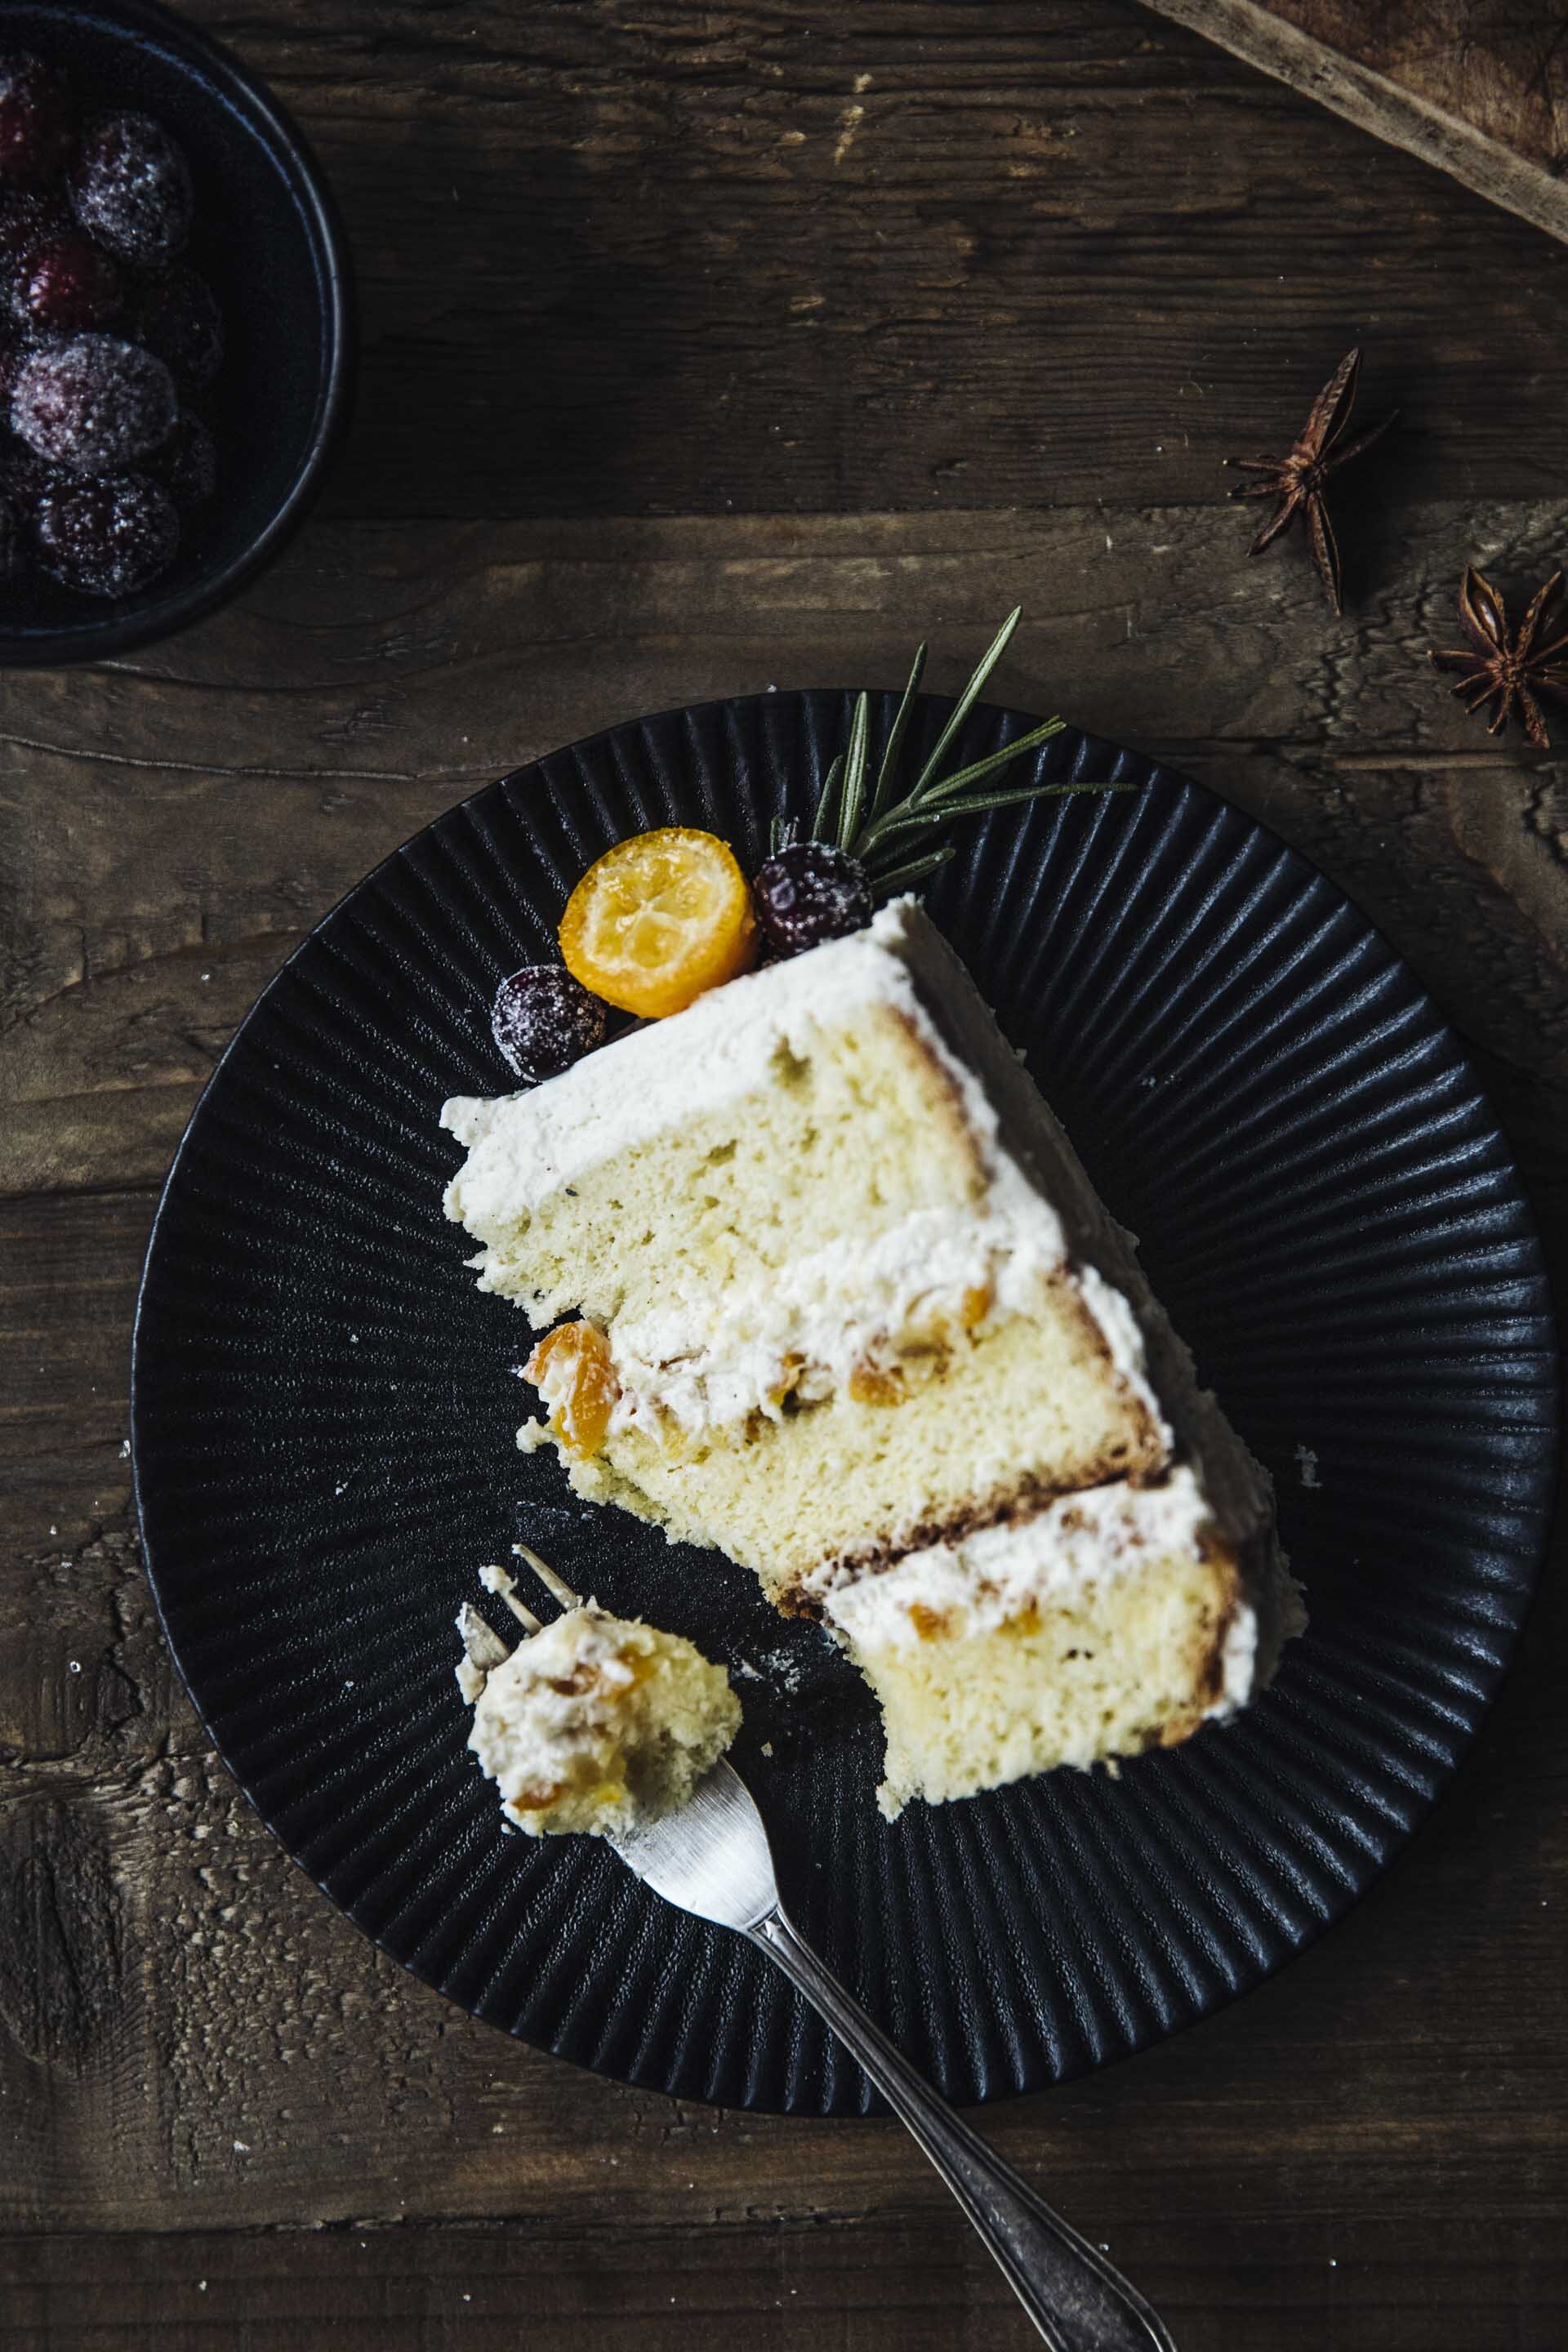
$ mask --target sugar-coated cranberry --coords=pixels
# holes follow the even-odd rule
[[[178,515],[168,491],[144,477],[130,474],[103,478],[72,479],[45,495],[35,520],[36,540],[42,567],[64,585],[93,596],[119,597],[147,584],[168,568],[177,551],[180,536]]]
[[[76,122],[69,86],[62,73],[34,55],[15,53],[0,57],[0,175],[17,184],[45,182],[64,169],[74,143]]]
[[[607,1008],[561,965],[524,967],[500,982],[492,1008],[492,1031],[498,1047],[514,1073],[533,1083],[559,1074],[604,1041]]]
[[[168,488],[182,509],[199,505],[214,496],[219,478],[219,456],[214,436],[203,421],[187,412],[182,412],[168,440],[144,461],[142,469]]]
[[[84,334],[37,350],[22,363],[12,398],[12,428],[45,458],[83,473],[110,472],[132,464],[165,441],[175,421],[177,404],[173,379],[161,360],[119,339],[102,334]]]
[[[201,390],[212,383],[221,364],[224,346],[222,317],[216,300],[205,281],[193,269],[182,263],[146,288],[133,308],[130,327],[133,339],[163,361],[184,389]]]
[[[104,327],[112,322],[123,303],[123,278],[112,257],[79,230],[67,232],[37,247],[24,262],[16,281],[13,301],[17,313],[41,331],[68,334]]]
[[[760,929],[776,954],[787,958],[859,929],[871,920],[874,896],[865,867],[857,860],[833,845],[809,841],[791,845],[765,862],[753,879],[752,891]]]
[[[72,207],[80,225],[121,259],[149,270],[162,269],[183,249],[189,234],[195,199],[190,173],[183,152],[155,120],[139,112],[121,111],[99,116],[86,129],[68,180]]]

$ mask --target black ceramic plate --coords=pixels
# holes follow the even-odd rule
[[[553,1459],[514,1452],[527,1328],[514,1307],[478,1293],[439,1198],[458,1155],[437,1123],[446,1096],[508,1089],[488,1021],[497,979],[552,951],[554,919],[586,862],[632,830],[674,820],[718,828],[755,862],[774,811],[807,812],[849,698],[814,692],[724,703],[625,727],[517,773],[438,820],[365,880],[299,950],[246,1021],[191,1122],[157,1218],[138,1316],[133,1413],[135,1474],[153,1582],[176,1657],[226,1760],[300,1864],[384,1948],[470,2011],[591,2067],[683,2096],[811,2113],[862,2109],[863,2080],[757,1953],[660,1905],[595,1843],[503,1838],[493,1792],[465,1749],[452,1617],[520,1526],[575,1586],[697,1637],[737,1671],[747,1718],[737,1755],[773,1830],[786,1901],[850,1988],[952,2099],[971,2102],[1049,2083],[1152,2042],[1258,1981],[1344,1910],[1394,1853],[1451,1772],[1507,1666],[1537,1571],[1554,1472],[1553,1333],[1538,1248],[1513,1165],[1458,1045],[1407,971],[1333,886],[1244,815],[1183,779],[1071,734],[1037,754],[1048,773],[1119,774],[1142,790],[995,813],[972,831],[930,901],[1070,1130],[1209,1380],[1279,1482],[1281,1526],[1313,1615],[1267,1698],[1237,1721],[1107,1777],[1067,1773],[883,1824],[872,1801],[879,1746],[864,1689],[813,1629],[774,1618],[742,1571],[568,1496]],[[963,739],[973,757],[1027,722],[983,709]],[[915,730],[929,740],[948,706],[924,703]]]

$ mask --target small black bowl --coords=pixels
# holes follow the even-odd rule
[[[350,406],[353,346],[352,279],[346,243],[318,165],[279,105],[223,47],[149,0],[68,0],[68,5],[8,5],[0,13],[0,49],[36,52],[69,71],[88,110],[100,104],[136,108],[157,118],[188,153],[198,207],[189,259],[212,282],[225,313],[226,351],[223,370],[204,407],[219,442],[224,471],[216,498],[186,520],[184,542],[173,568],[140,593],[99,603],[37,579],[0,597],[0,666],[41,666],[103,657],[172,634],[225,604],[278,552],[302,518],[317,489]]]

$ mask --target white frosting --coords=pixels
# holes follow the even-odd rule
[[[1179,1465],[1156,1485],[1138,1488],[1121,1482],[1062,1496],[1029,1518],[999,1524],[908,1554],[889,1568],[826,1585],[821,1595],[826,1616],[858,1651],[915,1650],[929,1635],[930,1615],[941,1617],[953,1639],[993,1632],[1037,1602],[1058,1603],[1135,1571],[1155,1557],[1192,1553],[1213,1516],[1193,1468]],[[1251,1692],[1258,1631],[1253,1610],[1243,1605],[1232,1618],[1224,1643],[1222,1695],[1209,1713],[1224,1713],[1246,1702]]]
[[[765,1082],[782,1046],[804,1057],[819,1024],[840,1025],[846,1015],[876,1003],[895,1005],[926,1033],[930,1028],[900,949],[913,900],[899,899],[883,908],[867,929],[708,992],[680,1013],[624,1034],[537,1088],[494,1099],[456,1097],[444,1105],[440,1123],[469,1150],[469,1159],[447,1190],[447,1213],[478,1234],[494,1223],[508,1223],[617,1153],[744,1095]]]
[[[617,1319],[609,1335],[621,1394],[610,1427],[656,1426],[659,1412],[669,1412],[688,1429],[734,1422],[756,1411],[779,1418],[786,1364],[793,1393],[803,1403],[825,1399],[842,1388],[858,1367],[894,1367],[902,1349],[936,1344],[981,1321],[1039,1309],[1045,1282],[1062,1264],[1061,1225],[1040,1196],[1033,1192],[1004,1204],[993,1197],[978,1213],[950,1207],[918,1210],[866,1244],[837,1240],[761,1284],[730,1286],[720,1297],[674,1298],[639,1319]]]
[[[709,992],[680,1014],[623,1037],[535,1090],[494,1100],[456,1097],[444,1107],[441,1123],[468,1147],[468,1160],[447,1190],[446,1213],[478,1234],[500,1230],[605,1158],[767,1084],[781,1050],[805,1057],[819,1025],[837,1026],[875,1003],[896,1009],[951,1080],[991,1181],[976,1208],[916,1212],[865,1246],[838,1242],[759,1282],[689,1297],[674,1292],[653,1314],[613,1324],[607,1334],[621,1393],[610,1430],[655,1425],[663,1413],[693,1429],[779,1412],[784,1379],[803,1402],[830,1396],[858,1365],[890,1366],[904,1341],[967,1326],[972,1294],[988,1293],[988,1317],[1037,1312],[1043,1282],[1068,1264],[1064,1229],[1056,1211],[1001,1142],[999,1115],[979,1076],[948,1048],[922,1003],[907,959],[925,919],[910,898],[884,907],[867,929]],[[1073,1274],[1118,1372],[1171,1446],[1173,1439],[1146,1374],[1142,1336],[1129,1301],[1092,1267],[1078,1267]],[[542,1440],[540,1424],[526,1423],[518,1442],[529,1448]]]
[[[467,1697],[474,1676],[482,1675],[468,1745],[499,1789],[502,1803],[510,1811],[521,1798],[559,1787],[580,1786],[614,1762],[626,1699],[639,1680],[637,1665],[623,1654],[623,1626],[591,1605],[567,1612],[488,1668],[476,1657],[463,1618],[458,1621],[467,1654],[456,1672]]]
[[[1105,1340],[1115,1370],[1144,1403],[1169,1450],[1174,1442],[1147,1377],[1143,1335],[1129,1300],[1092,1265],[1081,1265],[1074,1273],[1083,1301]]]
[[[1222,1649],[1222,1696],[1205,1713],[1211,1717],[1224,1715],[1247,1705],[1254,1694],[1259,1634],[1258,1618],[1251,1606],[1243,1602],[1237,1606],[1227,1627]]]

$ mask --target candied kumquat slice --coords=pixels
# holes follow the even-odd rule
[[[713,834],[691,828],[668,826],[634,836],[604,854],[584,874],[569,898],[558,932],[565,966],[584,988],[620,1009],[646,1018],[663,1017],[682,1010],[700,994],[750,969],[758,954],[756,928],[748,883],[730,846]]]
[[[594,1325],[581,1320],[559,1326],[541,1339],[523,1369],[525,1377],[535,1384],[550,1411],[550,1425],[567,1452],[581,1458],[590,1457],[601,1448],[620,1391],[606,1339]]]

